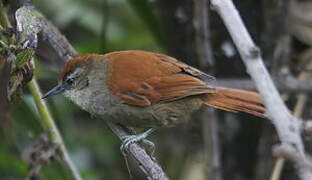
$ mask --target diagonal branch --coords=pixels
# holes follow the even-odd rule
[[[249,74],[255,82],[257,88],[263,98],[267,110],[267,114],[276,128],[278,135],[283,144],[287,144],[294,147],[298,154],[305,157],[304,146],[300,135],[301,131],[301,126],[298,120],[290,114],[289,110],[287,109],[271,79],[269,74],[263,63],[260,51],[255,45],[243,23],[241,18],[232,1],[228,0],[211,0],[213,8],[220,15],[232,38],[240,54]],[[297,166],[298,173],[301,179],[312,179],[312,172],[306,169],[303,169]]]
[[[50,51],[53,57],[58,57],[53,59],[63,64],[73,56],[78,54],[77,53],[70,43],[67,40],[59,31],[54,25],[45,18],[37,11],[33,7],[33,11],[34,11],[41,16],[41,23],[42,31],[41,33],[43,37],[41,43],[40,41],[39,46],[44,44],[49,46],[52,51]],[[139,166],[149,179],[153,179],[162,180],[169,179],[166,175],[159,164],[147,154],[145,150],[137,144],[130,144],[130,152],[139,164]],[[126,128],[119,125],[108,122],[106,122],[111,129],[120,139],[124,136],[129,134]],[[40,52],[40,48],[44,47],[39,47],[39,51],[38,53],[42,55],[45,52]]]

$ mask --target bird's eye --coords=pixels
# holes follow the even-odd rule
[[[68,78],[66,81],[66,83],[70,85],[74,83],[74,79],[72,78]]]

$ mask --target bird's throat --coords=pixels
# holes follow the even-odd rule
[[[92,67],[90,71],[85,75],[88,80],[88,85],[81,88],[75,88],[68,90],[64,93],[65,97],[69,98],[73,102],[84,110],[96,116],[102,116],[103,114],[107,114],[112,104],[118,103],[118,99],[111,94],[107,87],[107,81],[110,77],[110,72],[108,71],[107,64],[103,61],[94,59],[91,65]]]

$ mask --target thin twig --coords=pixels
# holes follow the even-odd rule
[[[303,127],[304,131],[308,133],[312,133],[312,120],[308,120],[303,123],[304,126]]]
[[[59,146],[60,152],[63,159],[65,163],[68,167],[75,180],[80,180],[82,179],[79,174],[77,169],[74,164],[70,158],[67,150],[64,144],[63,140],[57,127],[55,124],[53,119],[45,102],[42,98],[41,100],[42,95],[40,91],[39,87],[35,79],[33,78],[27,85],[33,98],[34,98],[35,103],[41,117],[40,122],[45,129],[49,136],[52,141],[52,143],[58,146]]]
[[[285,158],[283,157],[278,157],[275,162],[272,173],[270,179],[271,180],[279,180],[281,176],[281,173],[283,169],[285,162]]]
[[[300,118],[302,115],[305,105],[307,101],[308,95],[302,93],[297,95],[297,101],[294,108],[293,113],[295,117]],[[271,180],[278,180],[280,179],[283,167],[284,167],[285,161],[284,157],[279,157],[276,161],[276,162],[273,169],[271,177]],[[309,72],[301,72],[299,76],[298,81],[308,81],[307,79],[309,78],[310,74]],[[312,68],[312,61],[309,61],[305,68],[309,69]],[[309,128],[303,127],[303,130],[308,131],[309,131]],[[311,83],[306,83],[309,84]],[[304,122],[303,124],[305,124]]]
[[[273,148],[273,153],[275,156],[287,158],[289,160],[297,164],[298,165],[302,166],[302,167],[310,170],[311,172],[312,170],[312,164],[311,157],[307,156],[302,156],[302,154],[299,154],[293,147],[286,144],[280,144],[282,145],[278,145]]]
[[[267,115],[272,121],[277,131],[279,137],[283,144],[287,144],[294,147],[294,148],[301,156],[305,157],[304,145],[300,135],[301,131],[301,126],[298,120],[292,116],[282,100],[277,90],[272,81],[268,72],[263,63],[260,51],[255,45],[243,23],[232,1],[228,0],[211,0],[213,7],[221,17],[231,36],[240,54],[249,74],[255,82],[257,88],[263,98],[265,106],[267,110]],[[299,175],[302,180],[312,176],[312,172],[298,166],[297,169]]]
[[[196,33],[195,39],[196,41],[196,48],[198,56],[200,60],[200,67],[207,70],[209,68],[213,69],[211,68],[214,66],[215,62],[212,52],[211,44],[209,39],[210,34],[209,21],[209,13],[208,0],[204,0],[198,1],[199,0],[194,0],[194,16],[193,21],[194,29]]]
[[[214,69],[215,61],[212,51],[212,47],[210,41],[210,32],[209,5],[208,0],[203,0],[199,1],[195,0],[193,1],[194,7],[194,14],[193,23],[195,31],[196,49],[199,60],[199,64],[200,68],[206,70],[206,71],[210,70],[208,73],[212,75],[214,74],[213,69]],[[205,153],[208,165],[207,171],[206,175],[208,179],[222,180],[221,162],[220,151],[220,145],[218,133],[218,129],[219,125],[215,110],[213,109],[205,109],[200,116],[202,124],[202,130],[204,145]]]

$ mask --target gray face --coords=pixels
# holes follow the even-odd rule
[[[109,109],[113,100],[114,99],[109,91],[106,86],[107,74],[105,64],[101,61],[94,61],[92,68],[87,69],[86,66],[79,68],[79,67],[73,72],[65,78],[63,83],[70,84],[64,92],[63,94],[72,101],[83,109],[94,115],[102,115],[106,113]]]
[[[88,87],[89,83],[88,77],[86,75],[86,70],[80,67],[78,67],[71,73],[65,77],[63,81],[59,82],[59,84],[48,92],[42,97],[43,99],[49,96],[55,95],[56,94],[65,93],[68,91],[77,90],[81,90],[87,87]]]
[[[95,108],[93,106],[97,105],[95,102],[95,100],[99,99],[98,94],[100,88],[98,88],[95,84],[99,82],[100,82],[95,76],[92,78],[90,73],[86,68],[78,67],[63,80],[62,84],[66,84],[65,90],[63,93],[63,95],[79,106],[83,109],[93,114],[95,114],[93,109]],[[103,99],[103,97],[100,98]]]
[[[106,85],[106,82],[109,77],[110,72],[107,66],[106,61],[95,61],[88,61],[91,63],[86,64],[76,67],[74,71],[69,74],[54,88],[47,93],[43,98],[47,97],[51,95],[62,93],[73,102],[83,109],[87,111],[92,114],[100,116],[107,113],[112,105],[118,103],[119,99],[116,98],[111,94]]]
[[[88,86],[89,85],[89,81],[87,75],[86,77],[85,70],[83,68],[77,67],[74,72],[70,73],[67,77],[64,78],[63,82],[60,83],[63,84],[65,89],[65,91],[70,90],[81,90]]]

